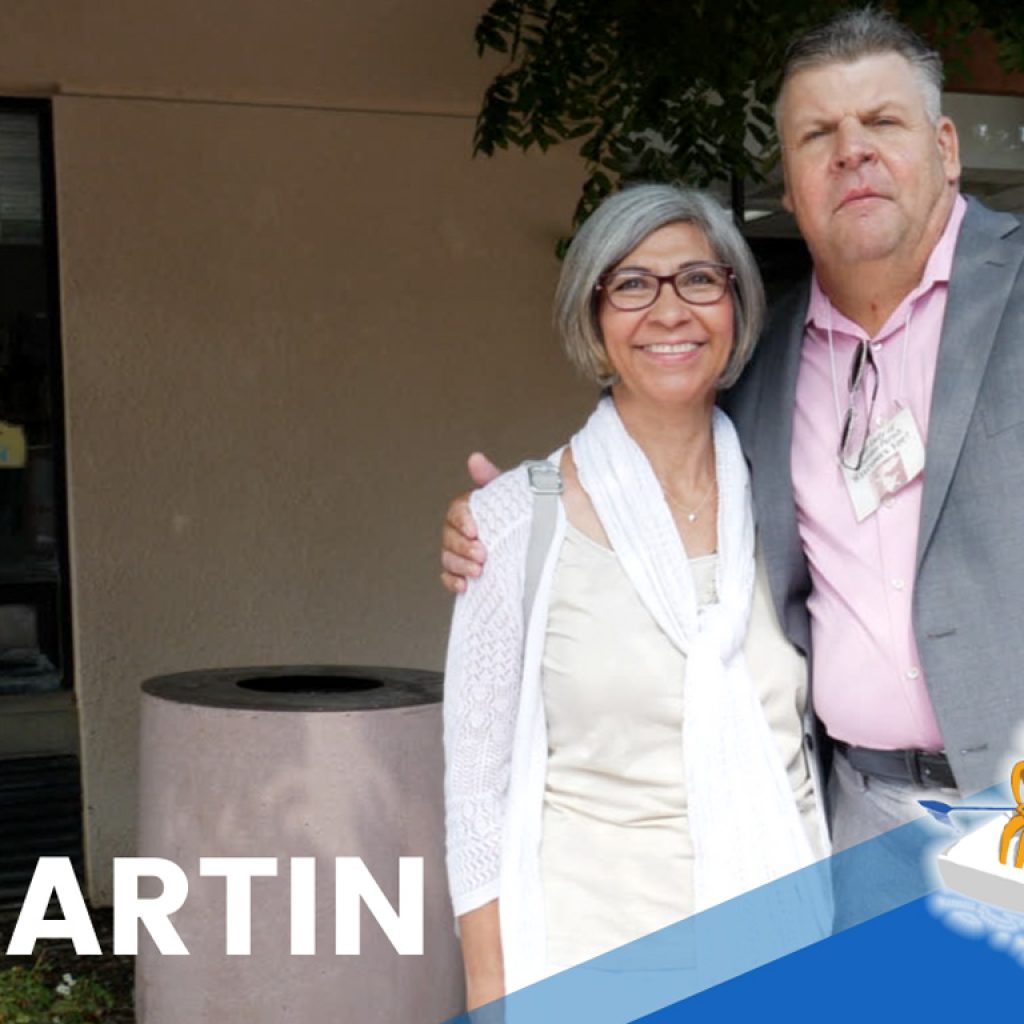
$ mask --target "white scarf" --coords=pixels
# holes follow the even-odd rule
[[[699,608],[689,560],[659,482],[642,449],[627,432],[610,397],[605,397],[570,445],[581,484],[589,497],[625,572],[654,620],[687,660],[683,699],[682,751],[694,861],[695,910],[701,911],[814,862],[788,777],[742,653],[751,611],[755,576],[754,525],[747,469],[732,422],[716,407],[713,417],[713,435],[719,498],[718,522],[717,603]]]

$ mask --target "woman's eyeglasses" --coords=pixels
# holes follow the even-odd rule
[[[602,291],[613,308],[625,311],[635,311],[648,308],[656,302],[665,283],[671,283],[676,295],[685,302],[695,305],[709,305],[720,301],[735,276],[732,267],[724,264],[708,262],[690,265],[673,274],[665,275],[626,269],[608,272],[599,278],[594,290]]]

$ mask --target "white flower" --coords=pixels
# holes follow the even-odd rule
[[[55,990],[58,994],[66,998],[70,996],[72,989],[76,983],[76,981],[69,972],[62,975],[62,982],[55,986]]]

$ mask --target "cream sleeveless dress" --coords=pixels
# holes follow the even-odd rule
[[[555,572],[542,665],[542,681],[549,746],[542,829],[541,862],[549,968],[561,970],[689,916],[693,910],[693,852],[689,832],[681,743],[685,657],[673,646],[648,613],[613,553],[569,524]],[[760,556],[745,654],[785,765],[813,849],[820,853],[822,846],[812,786],[802,746],[802,714],[807,693],[804,658],[785,639],[777,622]],[[700,604],[715,602],[715,554],[691,560]]]

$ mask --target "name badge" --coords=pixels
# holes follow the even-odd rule
[[[910,408],[903,408],[867,436],[861,467],[855,471],[841,465],[846,486],[852,502],[857,521],[861,522],[876,511],[884,498],[899,491],[922,474],[925,462],[925,447]]]

